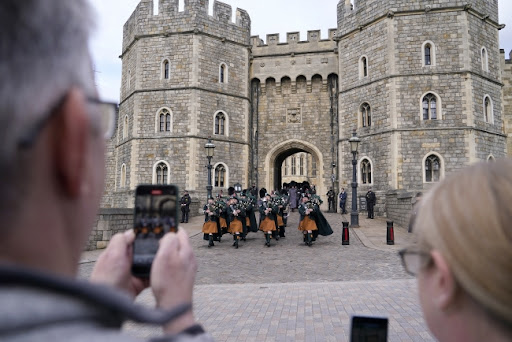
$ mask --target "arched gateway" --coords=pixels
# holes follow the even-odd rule
[[[323,160],[323,156],[320,150],[314,145],[308,142],[292,139],[280,143],[275,146],[266,154],[265,163],[266,176],[265,179],[265,186],[267,190],[278,189],[282,186],[282,176],[281,167],[284,160],[295,153],[304,152],[311,154],[313,159],[316,160],[318,169],[323,170],[324,163]],[[316,184],[318,193],[323,193],[327,191],[324,187],[323,181]]]

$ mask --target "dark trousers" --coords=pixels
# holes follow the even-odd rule
[[[368,218],[369,218],[373,219],[374,217],[374,205],[368,205]]]
[[[329,211],[333,211],[334,213],[335,209],[335,205],[334,200],[333,198],[329,198],[328,201]]]
[[[343,215],[344,214],[346,213],[346,202],[340,202],[340,207]]]
[[[184,208],[181,209],[182,213],[182,217],[181,220],[182,224],[184,222],[188,222],[189,216],[189,210],[188,210]]]

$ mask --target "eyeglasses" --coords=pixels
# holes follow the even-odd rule
[[[100,117],[100,131],[105,139],[107,140],[111,138],[115,130],[115,125],[117,114],[117,104],[115,103],[103,101],[92,97],[87,97],[87,101],[96,107]],[[58,111],[59,107],[61,107],[66,99],[67,95],[66,94],[35,124],[32,128],[27,130],[25,134],[20,139],[18,143],[18,147],[24,149],[30,148],[35,142],[37,137],[40,133],[45,125]]]
[[[399,251],[398,253],[401,258],[402,263],[406,272],[413,276],[417,276],[417,275],[421,269],[429,265],[431,261],[431,257],[430,253],[410,248],[406,248]]]

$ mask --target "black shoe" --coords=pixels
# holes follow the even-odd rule
[[[234,243],[235,248],[238,249],[239,245],[238,244],[239,240],[237,238]]]
[[[210,247],[214,246],[213,237],[211,234],[209,237],[209,243],[208,247]]]
[[[180,223],[184,223],[184,221],[180,221]]]

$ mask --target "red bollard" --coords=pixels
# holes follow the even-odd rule
[[[394,245],[394,234],[393,221],[387,221],[387,245]]]
[[[342,234],[342,245],[349,245],[349,232],[348,228],[349,222],[342,222],[343,227]]]

